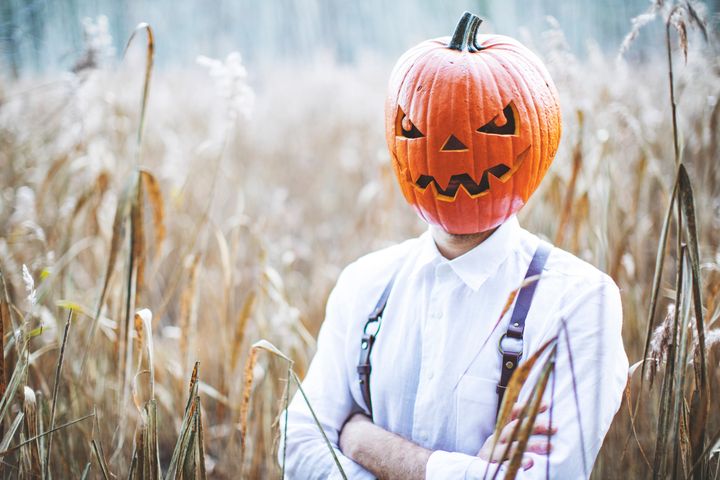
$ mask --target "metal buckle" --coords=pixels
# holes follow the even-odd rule
[[[508,337],[506,332],[500,338],[498,345],[498,351],[502,354],[510,353],[515,355],[522,356],[523,348],[523,340],[518,338]]]
[[[366,322],[363,332],[366,334],[373,335],[371,336],[376,336],[380,328],[380,318],[376,318],[378,319],[371,319]],[[373,333],[368,332],[368,328],[371,324],[375,324],[375,329]]]

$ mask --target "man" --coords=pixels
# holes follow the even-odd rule
[[[476,35],[480,19],[466,12],[451,39],[428,40],[408,51],[398,62],[391,76],[386,112],[387,135],[394,168],[405,197],[430,227],[422,236],[363,257],[344,269],[329,299],[316,355],[302,385],[347,478],[455,479],[492,477],[497,468],[501,479],[508,468],[505,445],[518,420],[512,420],[497,434],[500,447],[492,449],[499,400],[520,360],[526,360],[544,344],[556,338],[555,364],[517,478],[586,478],[619,405],[629,368],[621,339],[622,313],[618,289],[608,276],[570,254],[549,246],[520,227],[515,215],[536,188],[556,153],[560,134],[560,113],[555,88],[541,61],[518,42],[498,35]],[[297,394],[289,409],[286,443],[287,472],[290,478],[341,478],[341,473],[303,398]],[[518,406],[528,401],[541,374],[535,368],[521,389]],[[382,313],[379,322],[372,313],[375,308]]]

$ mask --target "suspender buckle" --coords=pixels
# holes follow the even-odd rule
[[[499,411],[509,382],[520,361],[523,351],[523,336],[526,318],[530,308],[537,284],[537,280],[523,286],[517,294],[517,300],[515,304],[507,332],[502,335],[498,343],[498,350],[502,356],[502,360],[500,381],[496,389],[498,396],[497,410]],[[552,249],[551,245],[541,242],[536,249],[525,276],[526,280],[533,277],[541,275],[547,259]]]
[[[357,366],[358,380],[362,396],[366,406],[366,411],[372,419],[373,413],[371,400],[370,381],[372,368],[370,358],[373,347],[381,326],[382,318],[394,281],[395,275],[393,275],[384,290],[373,311],[369,316],[363,329],[363,335],[361,339],[359,360]]]
[[[371,317],[366,323],[363,330],[364,335],[376,336],[379,331],[381,322],[381,317],[373,318]]]
[[[502,356],[503,355],[507,354],[516,355],[519,359],[522,355],[523,351],[523,342],[522,338],[517,338],[508,336],[505,332],[501,337],[498,343],[498,350]]]

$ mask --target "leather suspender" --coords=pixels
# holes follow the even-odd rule
[[[393,275],[380,297],[375,308],[368,318],[363,330],[360,348],[360,355],[357,370],[359,378],[359,383],[363,398],[367,407],[368,414],[372,418],[373,414],[370,390],[370,380],[371,366],[370,355],[375,342],[376,337],[380,329],[383,313],[395,279],[395,275]]]
[[[535,292],[537,281],[533,281],[520,289],[507,331],[501,338],[498,344],[498,349],[502,356],[502,367],[500,381],[496,389],[498,396],[497,410],[499,411],[507,385],[522,356],[525,321]],[[371,363],[370,356],[381,325],[383,313],[394,282],[395,277],[393,276],[382,293],[375,308],[366,321],[361,340],[359,361],[357,366],[360,388],[368,413],[372,419],[373,413],[370,386]],[[540,275],[553,246],[541,240],[535,252],[524,279]]]
[[[506,390],[511,377],[517,367],[523,352],[523,336],[526,319],[539,279],[522,287],[518,293],[516,302],[507,331],[499,340],[498,349],[502,356],[501,375],[496,390],[498,396],[497,411],[499,411]],[[536,250],[525,275],[525,280],[540,275],[552,248],[548,243],[541,241]]]

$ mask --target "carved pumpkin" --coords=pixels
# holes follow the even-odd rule
[[[406,52],[398,61],[391,75],[386,110],[386,136],[395,171],[404,196],[424,220],[454,234],[467,234],[487,231],[499,225],[523,206],[542,180],[557,151],[561,130],[560,108],[556,89],[545,67],[535,55],[514,39],[500,35],[476,35],[481,19],[467,12],[461,18],[453,36],[425,41]]]

